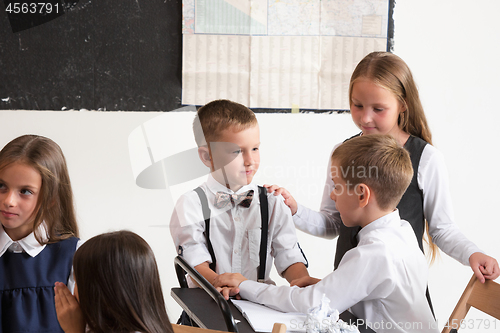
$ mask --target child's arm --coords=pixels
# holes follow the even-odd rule
[[[209,268],[209,262],[211,258],[207,247],[205,235],[205,223],[199,199],[195,191],[191,191],[181,196],[177,202],[170,221],[170,231],[176,248],[179,254],[193,267],[210,283],[212,283],[217,274]]]
[[[286,205],[290,208],[292,216],[296,214],[298,208],[298,204],[289,191],[284,188],[277,185],[272,185],[264,184],[263,186],[267,188],[268,193],[270,193],[274,192],[274,195],[277,196],[281,194],[285,200],[284,201]]]
[[[237,299],[241,299],[239,292],[239,284],[243,281],[248,280],[244,276],[239,273],[225,273],[218,275],[214,281],[214,285],[217,289],[223,295],[226,300],[228,300],[230,296],[236,296]]]
[[[194,267],[196,270],[222,294],[227,301],[230,296],[236,296],[237,299],[240,299],[239,294],[239,288],[235,287],[227,286],[221,287],[216,284],[217,279],[219,275],[215,272],[209,268],[209,262],[205,262],[201,264]]]
[[[319,304],[324,293],[331,301],[329,306],[342,312],[365,298],[374,299],[381,299],[387,297],[393,289],[392,276],[386,272],[394,272],[392,260],[386,260],[384,256],[377,255],[381,251],[373,250],[377,244],[360,249],[365,253],[362,258],[368,257],[366,262],[359,262],[359,247],[347,254],[343,261],[343,265],[310,288],[302,289],[271,285],[248,280],[239,273],[227,273],[219,275],[215,282],[217,287],[238,287],[242,298],[265,305],[278,310],[288,312],[300,312],[307,313],[308,309]],[[366,270],[375,274],[366,275]],[[426,264],[423,258],[421,263]],[[415,284],[417,289],[420,284]]]
[[[72,294],[74,294],[75,281],[74,274],[74,269],[72,266],[69,278],[67,283],[67,287]],[[75,253],[79,248],[79,247],[85,242],[81,239],[79,239],[76,246]]]
[[[339,230],[342,225],[340,214],[336,208],[335,202],[330,198],[330,194],[334,186],[331,176],[331,162],[329,157],[326,172],[326,176],[321,203],[319,212],[298,204],[288,190],[277,185],[264,185],[268,190],[269,193],[274,192],[275,196],[281,194],[285,200],[284,202],[289,208],[293,216],[293,221],[297,229],[312,235],[328,239],[332,239],[338,236]],[[336,144],[332,152],[341,144]]]
[[[65,333],[81,333],[85,332],[85,323],[82,312],[76,299],[62,282],[56,282],[54,287],[55,295],[55,306],[58,320],[61,327]]]
[[[485,283],[485,279],[489,279],[493,280],[497,278],[500,274],[500,269],[497,260],[485,254],[480,252],[476,252],[471,255],[469,259],[470,266],[474,272],[474,273],[481,283]]]
[[[309,276],[306,266],[307,260],[298,243],[297,236],[290,212],[288,208],[283,201],[284,198],[268,195],[270,214],[271,217],[269,222],[270,228],[269,234],[271,238],[271,253],[275,260],[275,265],[278,272],[289,282],[300,278]]]
[[[294,280],[296,280],[305,277],[309,277],[309,274],[307,269],[303,263],[302,262],[298,262],[291,265],[282,273],[283,277],[290,283]]]
[[[443,156],[437,149],[430,145],[427,145],[422,154],[419,166],[418,186],[423,190],[423,200],[424,214],[429,224],[429,232],[432,237],[433,242],[443,251],[450,256],[465,265],[469,264],[477,278],[483,283],[485,279],[496,279],[500,274],[500,270],[497,261],[493,258],[481,252],[478,247],[465,236],[459,229],[454,220],[447,170]]]
[[[214,285],[214,281],[218,274],[211,269],[210,269],[208,261],[198,265],[194,267],[207,281],[213,285]]]
[[[301,287],[300,288],[309,286],[317,283],[322,280],[320,279],[308,276],[304,276],[304,277],[294,280],[293,279],[290,283],[291,288],[293,286]]]

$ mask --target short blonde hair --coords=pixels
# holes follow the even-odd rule
[[[199,147],[204,146],[211,142],[217,142],[220,136],[222,131],[231,128],[238,132],[258,124],[257,120],[253,111],[241,104],[227,100],[216,100],[207,104],[199,109],[193,123],[193,129],[196,142]]]
[[[345,142],[335,149],[331,157],[332,163],[332,173],[337,172],[339,176],[349,185],[355,186],[362,183],[366,184],[374,193],[378,204],[381,209],[395,209],[410,183],[413,176],[413,170],[411,160],[409,154],[404,148],[399,145],[395,139],[388,135],[373,134],[371,135],[365,135],[353,138]],[[340,167],[340,170],[333,170],[336,166]]]

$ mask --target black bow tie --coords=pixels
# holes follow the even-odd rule
[[[241,194],[230,194],[223,192],[217,192],[216,194],[214,206],[219,209],[225,207],[230,203],[235,205],[239,205],[245,208],[249,207],[253,198],[253,189],[248,191]]]

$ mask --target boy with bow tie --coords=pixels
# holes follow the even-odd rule
[[[274,284],[269,276],[273,261],[277,270],[288,282],[309,275],[306,266],[307,262],[298,244],[291,214],[282,197],[267,193],[265,189],[251,182],[260,165],[260,140],[259,127],[254,113],[243,105],[226,100],[217,100],[207,104],[198,110],[193,127],[200,159],[211,171],[206,182],[193,191],[186,193],[179,198],[171,218],[170,229],[178,253],[212,284],[218,275],[224,273],[240,273],[247,278],[256,281]]]

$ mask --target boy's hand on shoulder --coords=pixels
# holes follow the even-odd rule
[[[290,286],[297,286],[303,288],[301,287],[306,287],[310,285],[313,285],[322,280],[313,277],[307,276],[303,276],[303,277],[293,280],[290,282]]]
[[[485,254],[480,252],[476,252],[471,255],[469,259],[470,266],[481,283],[485,283],[485,279],[489,279],[493,280],[500,276],[500,269],[497,260]]]
[[[55,306],[58,320],[61,327],[65,333],[84,333],[86,324],[84,320],[83,315],[76,298],[71,293],[67,287],[62,282],[56,282],[54,287],[55,297]]]
[[[292,216],[296,214],[298,208],[298,204],[290,193],[289,191],[284,188],[277,185],[272,185],[264,184],[263,186],[268,189],[267,190],[269,194],[270,193],[274,192],[274,195],[277,196],[281,194],[285,200],[284,201],[286,205],[290,208],[292,215]]]

